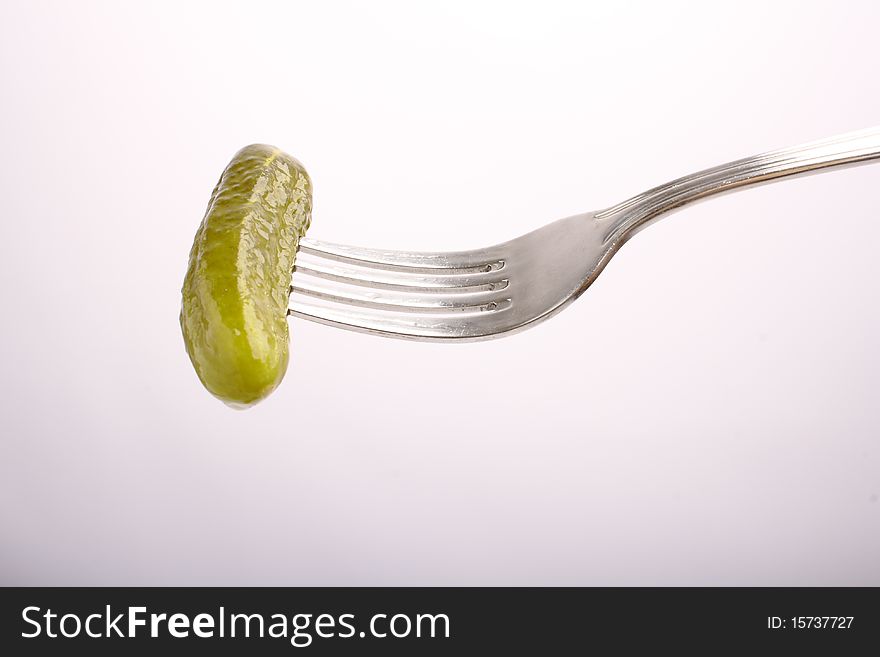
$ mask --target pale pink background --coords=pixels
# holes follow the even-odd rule
[[[187,253],[213,184],[233,152],[252,141],[275,143],[306,163],[316,185],[312,237],[367,245],[432,249],[478,247],[509,238],[562,216],[606,206],[676,176],[750,154],[880,123],[878,2],[613,3],[163,3],[5,2],[0,7],[0,78],[3,319],[0,325],[0,584],[475,584],[880,584],[880,305],[880,165],[780,183],[698,205],[652,227],[628,244],[584,297],[562,315],[523,334],[484,344],[432,345],[385,340],[292,321],[292,367],[277,394],[251,411],[234,413],[202,390],[184,352],[177,316]]]

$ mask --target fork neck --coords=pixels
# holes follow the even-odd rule
[[[880,126],[869,129],[738,160],[677,179],[649,190],[595,215],[596,219],[605,224],[604,239],[607,244],[627,239],[663,214],[709,196],[787,177],[818,172],[832,168],[864,164],[880,159]]]

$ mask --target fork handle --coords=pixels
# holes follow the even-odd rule
[[[880,158],[880,127],[875,127],[793,147],[774,151],[738,160],[686,176],[656,187],[597,214],[596,219],[601,221],[608,220],[608,227],[605,232],[606,242],[616,242],[621,239],[626,239],[661,215],[689,203],[720,193],[785,177],[812,173],[831,168],[864,164]]]

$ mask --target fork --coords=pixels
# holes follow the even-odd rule
[[[661,185],[606,209],[563,218],[510,241],[482,249],[452,252],[419,252],[372,249],[327,243],[305,238],[300,243],[294,269],[288,315],[347,329],[399,338],[428,341],[476,341],[508,335],[534,325],[555,315],[578,297],[593,283],[610,259],[629,238],[664,214],[709,196],[787,177],[880,160],[880,126],[723,164]]]

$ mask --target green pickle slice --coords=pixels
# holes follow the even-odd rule
[[[278,386],[286,371],[289,359],[287,309],[292,270],[299,241],[311,223],[312,183],[302,164],[273,146],[255,144],[242,148],[226,167],[211,196],[206,213],[196,234],[182,290],[181,325],[187,352],[202,383],[214,395],[231,406],[244,409],[265,398]]]

